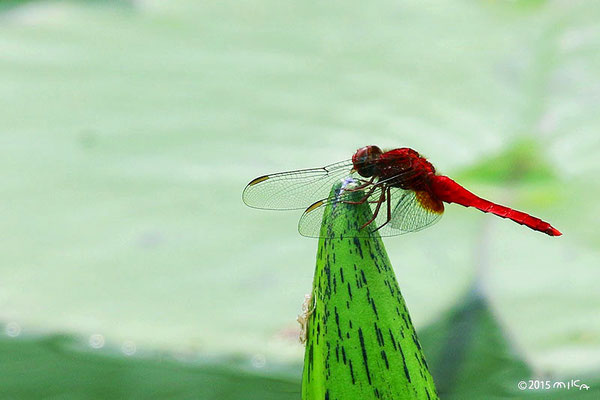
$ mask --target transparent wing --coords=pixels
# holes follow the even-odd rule
[[[316,202],[306,209],[299,222],[298,230],[303,236],[314,237],[333,237],[334,233],[342,237],[367,237],[377,232],[381,236],[393,236],[420,230],[435,223],[441,216],[443,212],[443,203],[430,198],[427,193],[392,187],[388,189],[382,184],[371,189],[367,188],[362,191],[356,192],[340,189],[335,195]],[[370,206],[351,209],[360,205],[352,203],[363,200]],[[327,221],[323,224],[323,216],[328,206],[332,210],[327,213],[328,217]],[[375,217],[366,227],[360,228],[372,219],[376,213]],[[351,213],[351,218],[345,213]]]
[[[351,159],[319,168],[305,169],[272,174],[259,177],[251,181],[243,191],[242,198],[245,204],[253,208],[282,210],[303,209],[316,200],[328,197],[333,184],[350,175],[353,165]]]
[[[394,232],[400,231],[401,233],[414,232],[425,228],[437,222],[442,216],[444,209],[442,201],[432,199],[427,192],[408,191],[404,191],[400,189],[392,188],[391,192],[392,203],[391,220],[389,224],[385,226],[381,229],[382,236],[389,236],[399,234]]]

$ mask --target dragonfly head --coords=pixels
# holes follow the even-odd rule
[[[376,172],[376,162],[380,157],[383,152],[379,147],[375,146],[367,146],[357,150],[353,156],[352,159],[354,169],[363,177],[369,177],[373,176]]]

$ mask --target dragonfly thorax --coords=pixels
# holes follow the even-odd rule
[[[376,172],[379,179],[386,181],[389,186],[398,187],[406,190],[425,191],[429,191],[429,181],[435,173],[435,167],[417,152],[409,148],[398,148],[386,152],[381,155],[376,163]]]

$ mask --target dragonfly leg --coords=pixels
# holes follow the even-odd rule
[[[374,230],[373,232],[374,232],[382,228],[386,225],[391,221],[391,187],[388,187],[387,190],[387,218],[385,222]]]
[[[377,187],[377,185],[373,185],[365,195],[358,201],[342,201],[342,203],[349,204],[363,204],[364,202],[368,200],[368,199],[375,190]]]
[[[379,199],[375,200],[369,201],[370,204],[375,204],[385,200],[386,199],[385,194],[386,189],[384,187],[382,194]]]
[[[376,218],[380,210],[381,205],[383,202],[385,198],[386,188],[384,187],[378,201],[378,203],[371,219],[363,225],[362,225],[360,229],[362,229],[373,222]]]
[[[361,190],[373,183],[373,182],[375,178],[374,176],[369,180],[361,180],[363,183],[355,187],[344,189],[347,191],[352,192],[356,191]]]

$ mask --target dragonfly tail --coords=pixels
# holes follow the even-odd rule
[[[523,212],[491,202],[477,196],[446,176],[434,176],[431,182],[431,187],[434,195],[441,200],[448,203],[456,203],[468,207],[474,207],[485,213],[491,213],[500,217],[508,219],[537,231],[545,233],[551,236],[559,236],[563,234],[548,223],[538,218]]]

